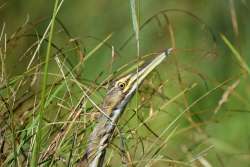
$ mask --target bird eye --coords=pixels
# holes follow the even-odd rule
[[[124,89],[126,85],[124,82],[119,82],[118,84],[119,88]]]

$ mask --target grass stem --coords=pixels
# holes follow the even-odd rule
[[[55,0],[53,15],[51,21],[51,25],[49,34],[49,38],[47,47],[46,54],[44,70],[44,74],[43,76],[41,96],[40,103],[40,110],[38,114],[37,125],[37,130],[33,148],[30,166],[33,167],[39,166],[38,165],[38,161],[42,143],[42,128],[43,124],[42,119],[43,121],[43,115],[45,110],[46,96],[46,88],[48,77],[48,67],[51,51],[51,46],[53,34],[53,32],[55,20],[57,13],[58,4],[59,0]]]

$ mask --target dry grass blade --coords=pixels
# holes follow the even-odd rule
[[[239,31],[237,17],[236,13],[235,8],[234,0],[229,0],[230,11],[232,24],[234,32],[236,36],[237,38],[239,34]]]
[[[79,1],[72,3],[61,0],[48,0],[40,1],[28,0],[15,3],[4,0],[0,4],[1,19],[0,32],[0,166],[47,166],[74,167],[89,150],[93,129],[100,125],[99,116],[108,122],[117,118],[114,123],[106,124],[98,130],[111,129],[100,135],[103,142],[95,148],[95,153],[106,152],[106,156],[99,154],[104,161],[100,165],[107,166],[150,167],[156,166],[189,167],[209,167],[213,166],[230,167],[238,166],[248,167],[250,162],[249,151],[250,128],[249,115],[250,67],[248,53],[250,25],[247,15],[250,10],[247,0],[230,0],[218,1],[198,2],[191,6],[189,2],[175,2],[158,0],[152,1],[133,0],[117,2]],[[175,49],[173,55],[163,64],[151,73],[129,101],[125,111],[117,112],[118,104],[110,108],[103,104],[117,104],[112,102],[119,94],[109,94],[111,89],[124,77],[133,74],[133,79],[138,81],[141,68],[149,60],[156,58],[168,45]]]
[[[186,112],[192,107],[205,98],[210,94],[227,83],[228,81],[229,83],[229,80],[225,80],[225,81],[221,83],[209,91],[205,93],[201,96],[198,98],[193,102],[173,120],[162,132],[159,136],[159,138],[157,139],[148,147],[147,152],[149,153],[154,147],[162,136],[177,122],[185,113]]]
[[[230,86],[229,86],[223,94],[220,100],[219,101],[217,106],[214,111],[215,114],[219,111],[223,104],[227,102],[229,97],[233,92],[238,85],[239,85],[240,81],[241,80],[237,80]]]

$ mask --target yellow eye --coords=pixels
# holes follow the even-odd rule
[[[119,88],[124,89],[126,85],[127,84],[123,82],[119,82],[118,84]]]

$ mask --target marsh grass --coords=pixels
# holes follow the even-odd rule
[[[48,69],[49,61],[51,53],[51,45],[53,36],[55,20],[57,14],[59,9],[58,6],[60,6],[58,0],[56,0],[54,5],[54,9],[52,18],[50,23],[47,29],[49,30],[49,36],[46,53],[44,69],[43,78],[41,89],[40,106],[40,110],[39,110],[37,118],[35,118],[35,120],[37,119],[37,121],[34,128],[35,132],[34,145],[32,149],[32,154],[31,159],[30,166],[34,167],[38,166],[38,162],[41,148],[42,144],[42,136],[43,120],[45,109],[46,98],[46,94],[48,75]],[[46,33],[46,31],[44,34],[45,37]],[[28,67],[28,69],[30,65],[29,63]],[[40,47],[40,45],[37,46]],[[63,2],[62,0],[61,3]]]
[[[200,18],[191,12],[179,9],[162,10],[142,22],[140,10],[141,4],[134,0],[130,0],[131,28],[131,34],[127,34],[128,39],[124,39],[119,48],[112,43],[113,33],[109,33],[103,38],[87,36],[85,41],[73,36],[71,31],[57,15],[64,2],[56,0],[51,18],[32,21],[28,20],[11,35],[7,35],[5,27],[7,23],[2,25],[0,37],[1,79],[0,92],[1,97],[0,108],[0,166],[68,166],[74,166],[83,155],[88,137],[95,125],[96,115],[100,114],[98,109],[107,89],[109,83],[114,79],[132,71],[138,70],[139,65],[151,58],[164,49],[155,50],[143,55],[141,50],[143,46],[144,34],[147,28],[160,29],[164,34],[162,38],[167,38],[170,43],[163,46],[176,48],[174,54],[159,67],[146,79],[134,98],[128,106],[118,125],[114,140],[109,147],[105,165],[110,166],[202,166],[206,167],[215,166],[231,166],[227,161],[232,155],[238,158],[231,165],[240,164],[247,165],[249,161],[249,148],[245,149],[232,144],[239,144],[234,136],[227,141],[226,127],[239,130],[242,118],[234,120],[239,122],[230,126],[227,122],[234,121],[233,117],[245,117],[249,112],[249,96],[245,91],[249,91],[249,75],[245,75],[241,68],[249,74],[249,64],[241,55],[237,46],[230,42],[226,36],[213,32],[211,27]],[[203,44],[189,48],[179,48],[177,34],[173,19],[172,13],[179,14],[188,19],[198,27],[202,27],[201,31],[206,38],[207,48],[202,48]],[[225,58],[218,50],[217,45],[222,45],[233,53],[234,59],[240,66],[233,66],[234,72],[218,79],[215,75],[211,75],[211,67],[217,67],[211,64],[221,57]],[[24,71],[16,75],[9,73],[7,57],[12,51],[21,52],[22,58],[17,60],[20,64],[26,59]],[[135,51],[136,58],[132,58],[121,63],[122,65],[115,67],[126,53],[131,42]],[[103,48],[108,49],[110,54],[98,71],[99,53]],[[29,38],[31,42],[21,51],[17,46],[25,38]],[[46,24],[47,28],[41,35],[35,30],[41,24]],[[234,33],[238,33],[237,22],[233,16]],[[95,44],[88,48],[86,44],[91,39]],[[231,2],[231,15],[235,12],[233,3]],[[89,66],[94,66],[90,74]],[[223,39],[221,44],[217,39]],[[191,55],[186,57],[181,55]],[[243,137],[248,139],[247,135]],[[222,131],[225,136],[221,135]]]

